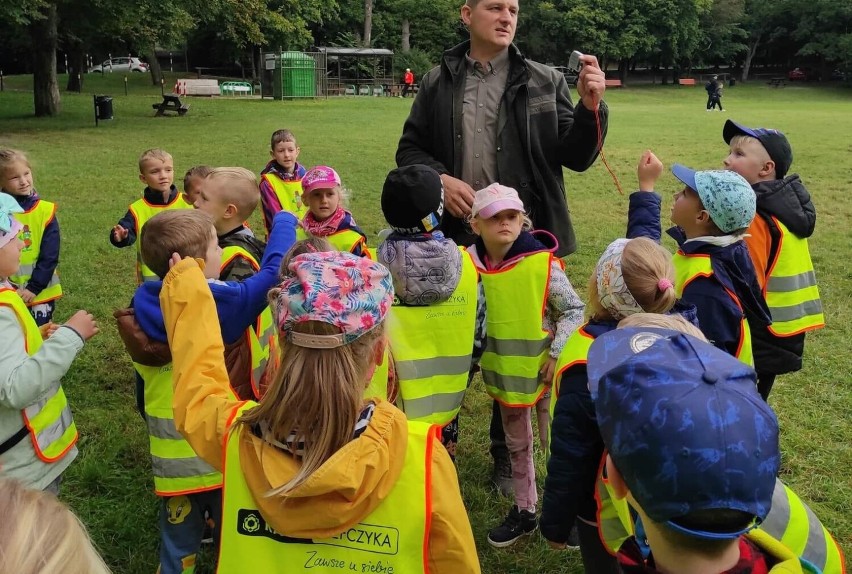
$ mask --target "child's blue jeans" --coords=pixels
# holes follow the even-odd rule
[[[218,548],[220,530],[222,489],[169,497],[161,497],[160,526],[160,535],[161,541],[159,574],[194,574],[196,557],[202,542],[202,536],[206,525],[205,510],[212,521],[212,532],[214,543]]]

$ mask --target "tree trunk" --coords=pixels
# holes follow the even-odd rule
[[[39,117],[46,116],[56,116],[61,110],[61,106],[56,67],[57,31],[57,9],[56,4],[49,4],[44,18],[33,22],[30,27],[30,31],[33,43],[33,94],[35,115]]]
[[[161,67],[157,58],[154,44],[152,42],[144,52],[149,65],[149,69],[152,81],[152,85],[161,85],[162,73]]]
[[[627,81],[627,78],[630,62],[629,58],[624,58],[619,61],[618,73],[619,79],[622,83],[622,85],[626,85]]]
[[[365,0],[364,4],[365,10],[364,23],[363,46],[369,48],[371,44],[372,17],[373,7],[373,0]]]
[[[410,51],[410,22],[408,18],[403,18],[402,23],[401,50],[404,54]]]
[[[66,91],[73,92],[82,92],[82,76],[86,71],[86,56],[83,45],[78,42],[73,42],[69,47],[68,57],[69,67],[69,71]]]
[[[748,48],[743,65],[741,80],[743,83],[747,82],[752,60],[760,43],[761,38],[760,34],[759,36],[749,43]]]

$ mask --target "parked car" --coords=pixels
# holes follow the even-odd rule
[[[130,72],[148,72],[148,64],[134,57],[117,57],[106,60],[101,64],[93,66],[88,70],[89,73]]]
[[[802,81],[807,82],[820,80],[820,74],[816,71],[806,68],[797,67],[787,73],[788,81]]]

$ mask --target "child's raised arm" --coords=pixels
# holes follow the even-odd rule
[[[258,316],[268,304],[267,293],[277,283],[280,264],[283,256],[295,242],[297,221],[296,216],[289,212],[281,211],[274,216],[273,227],[258,273],[240,283],[234,282],[214,283],[211,287],[217,307],[223,338],[226,344],[232,343],[242,336],[246,328],[254,324]]]
[[[628,239],[639,237],[647,237],[659,243],[661,237],[661,225],[660,221],[661,197],[654,191],[657,181],[663,172],[663,164],[650,150],[646,150],[641,157],[637,169],[639,191],[631,194],[629,200],[628,220],[626,235]]]

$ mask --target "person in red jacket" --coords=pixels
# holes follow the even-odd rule
[[[403,79],[404,84],[402,93],[402,97],[406,97],[409,91],[412,91],[413,95],[414,74],[411,72],[410,68],[406,68]]]

